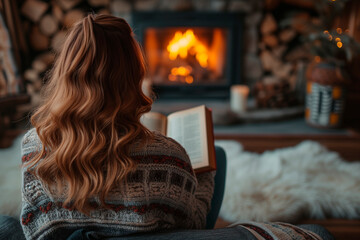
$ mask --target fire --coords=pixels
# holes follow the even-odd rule
[[[181,66],[179,67],[175,67],[171,69],[171,74],[169,74],[168,79],[171,81],[177,81],[177,76],[182,77],[182,78],[185,82],[189,84],[193,83],[193,78],[190,74],[192,73],[192,69],[190,66],[186,66],[186,67]]]
[[[180,32],[182,31],[177,31],[167,47],[169,54],[169,59],[174,60],[179,56],[184,59],[187,58],[188,54],[194,55],[201,66],[205,69],[208,65],[208,50],[206,46],[198,40],[194,33],[192,29],[188,29],[185,33]]]
[[[193,83],[193,77],[192,76],[188,76],[185,78],[185,82],[189,84]]]
[[[209,52],[208,48],[202,43],[198,39],[194,34],[193,29],[188,29],[183,33],[180,31],[176,31],[173,38],[172,38],[167,47],[169,54],[169,60],[176,60],[178,56],[183,59],[185,59],[190,55],[194,55],[201,67],[205,68],[208,66]],[[171,81],[176,81],[179,79],[189,84],[192,84],[194,80],[193,76],[191,76],[192,71],[192,67],[188,66],[182,66],[178,67],[171,68],[171,72],[167,78]]]
[[[173,75],[186,76],[190,75],[191,71],[192,73],[192,68],[190,66],[184,67],[182,66],[177,68],[175,67],[171,69],[171,74]]]

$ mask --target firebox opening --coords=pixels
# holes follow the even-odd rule
[[[231,85],[242,83],[242,53],[243,15],[239,13],[184,12],[132,12],[132,23],[135,35],[142,46],[146,59],[148,69],[147,76],[151,83],[158,100],[169,99],[228,99]]]
[[[144,51],[148,62],[148,72],[149,76],[155,85],[166,85],[170,86],[179,85],[207,85],[222,84],[226,83],[226,76],[225,72],[227,47],[226,42],[228,35],[228,30],[220,28],[196,27],[169,27],[165,28],[148,28],[145,33]]]

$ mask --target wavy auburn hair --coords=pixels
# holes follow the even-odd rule
[[[144,60],[138,44],[135,40],[130,26],[123,19],[106,15],[89,15],[73,27],[69,33],[62,49],[49,76],[49,80],[43,90],[44,102],[32,116],[31,120],[43,145],[41,150],[34,159],[29,162],[29,167],[42,181],[47,186],[65,199],[63,205],[88,214],[92,208],[89,199],[93,197],[99,198],[103,206],[107,207],[105,200],[110,190],[126,179],[127,174],[134,170],[136,165],[129,155],[129,149],[132,144],[140,139],[150,139],[152,135],[140,122],[140,117],[151,109],[152,100],[144,95],[141,89],[142,81],[145,73]]]

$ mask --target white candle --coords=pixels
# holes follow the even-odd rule
[[[232,87],[231,85],[230,98],[230,104],[231,110],[237,113],[242,113],[246,111],[247,107],[247,100],[249,92],[249,87],[245,85],[233,85]]]

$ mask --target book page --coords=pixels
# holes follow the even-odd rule
[[[208,158],[207,143],[205,117],[205,106],[195,108],[175,113],[168,116],[167,136],[173,138],[183,146],[188,154],[194,169],[197,168],[203,167],[208,165]]]
[[[149,113],[145,113],[140,119],[142,124],[150,130],[153,131],[158,131],[162,133],[164,135],[166,135],[166,127],[167,117],[164,115],[160,113],[154,112],[147,112]]]

